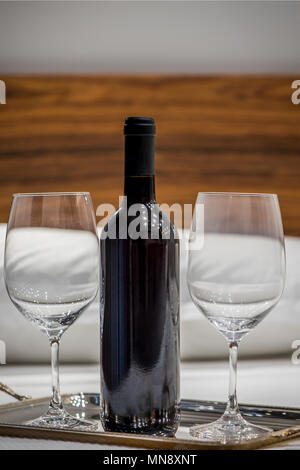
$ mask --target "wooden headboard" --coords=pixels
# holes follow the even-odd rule
[[[300,235],[300,107],[291,103],[291,84],[295,77],[119,76],[88,76],[48,77],[1,77],[6,83],[7,90],[6,105],[0,105],[0,221],[7,221],[12,192],[69,191],[90,191],[95,205],[105,202],[117,205],[118,197],[122,193],[123,163],[123,145],[122,128],[124,118],[129,115],[147,115],[155,117],[158,129],[156,167],[157,171],[157,194],[159,202],[193,203],[198,191],[276,192],[279,196],[286,235]]]

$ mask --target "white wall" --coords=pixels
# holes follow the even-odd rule
[[[140,72],[222,73],[300,73],[300,2],[276,1],[262,2],[203,2],[175,1],[163,2],[102,1],[94,2],[29,2],[0,1],[0,73],[39,73]]]

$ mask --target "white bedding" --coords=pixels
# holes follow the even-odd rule
[[[300,337],[300,238],[286,237],[287,261],[287,278],[285,290],[282,298],[279,303],[261,324],[243,340],[241,347],[240,354],[246,356],[254,356],[290,354],[292,342]],[[39,331],[37,327],[25,320],[12,304],[7,295],[3,279],[3,259],[6,224],[0,224],[0,339],[6,342],[8,363],[20,363],[49,362],[49,347],[47,337]],[[183,359],[203,359],[222,358],[227,356],[226,344],[224,339],[217,331],[198,311],[190,299],[186,284],[186,267],[187,253],[183,242],[181,245],[181,355]],[[63,336],[61,346],[61,362],[94,363],[98,361],[99,355],[99,306],[97,298],[93,303],[69,329]]]

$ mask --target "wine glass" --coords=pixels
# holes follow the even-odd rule
[[[98,289],[99,253],[94,211],[89,193],[40,193],[36,194],[14,194],[7,229],[5,249],[4,272],[7,291],[13,303],[22,314],[48,336],[51,347],[52,381],[52,396],[47,414],[27,424],[38,426],[66,428],[84,430],[90,430],[96,428],[98,424],[75,418],[65,411],[60,394],[59,377],[59,344],[61,336],[95,298]]]
[[[213,423],[193,426],[190,430],[191,435],[201,440],[225,443],[254,439],[269,431],[269,429],[253,425],[246,421],[239,412],[236,393],[236,381],[238,346],[243,337],[266,316],[280,299],[284,287],[285,273],[285,255],[284,238],[280,210],[277,196],[272,194],[210,193],[198,193],[190,232],[187,280],[191,297],[196,306],[228,341],[230,362],[229,396],[226,409],[222,417]]]

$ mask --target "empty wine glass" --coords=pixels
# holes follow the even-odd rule
[[[230,363],[229,397],[224,415],[213,423],[193,426],[190,431],[193,437],[206,441],[214,441],[224,443],[254,439],[271,430],[250,424],[240,415],[236,394],[236,377],[238,346],[242,338],[264,318],[279,300],[283,290],[285,275],[285,257],[284,238],[280,210],[277,196],[272,194],[212,193],[198,193],[189,240],[189,254],[187,280],[191,297],[196,306],[225,337],[229,345]]]
[[[98,240],[93,207],[89,193],[43,193],[39,194],[14,194],[7,229],[4,266],[6,288],[13,303],[24,316],[48,335],[51,346],[52,382],[52,397],[47,414],[27,424],[40,426],[90,430],[97,427],[98,424],[75,418],[64,410],[60,394],[59,379],[59,343],[62,335],[92,301],[96,296],[98,288]]]

